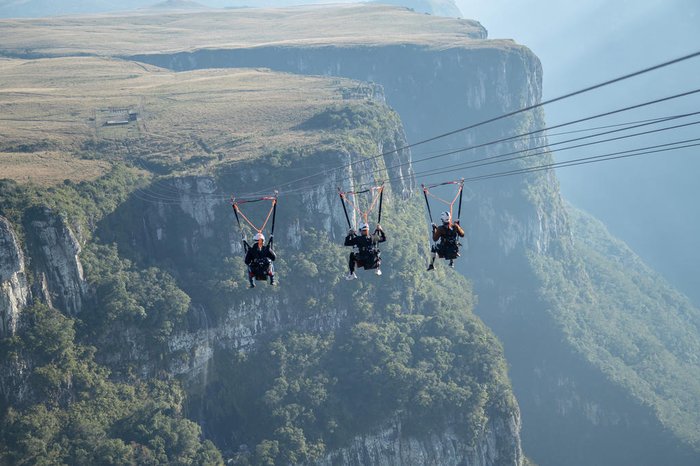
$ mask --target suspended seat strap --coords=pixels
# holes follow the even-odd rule
[[[270,237],[268,241],[268,245],[272,244],[274,234],[274,230],[276,215],[276,211],[278,199],[278,193],[275,192],[274,196],[267,196],[255,199],[244,199],[238,200],[234,198],[232,200],[232,205],[241,234],[245,252],[250,247],[247,243],[245,233],[240,221],[240,217],[254,230],[259,233],[263,233],[271,217],[272,218],[271,231]],[[261,227],[257,227],[240,209],[241,204],[257,202],[260,201],[271,201],[271,206]]]
[[[452,227],[453,209],[454,205],[459,198],[458,211],[458,219],[461,215],[462,197],[464,178],[463,180],[444,182],[428,186],[422,185],[422,186],[431,223],[434,223],[432,216],[428,195],[445,204],[449,207],[449,211],[450,217],[449,226]],[[451,184],[458,184],[458,189],[456,194],[452,201],[448,201],[437,196],[430,192],[430,189],[438,186],[448,185]]]
[[[378,218],[377,223],[379,224],[381,220],[382,207],[383,201],[383,194],[384,186],[382,185],[360,191],[353,191],[343,192],[338,187],[338,192],[342,202],[344,211],[349,228],[352,229],[352,225],[350,221],[346,206],[346,203],[350,205],[361,217],[365,223],[369,223],[368,220],[370,214],[378,204]],[[372,199],[367,210],[363,211],[358,206],[358,200],[357,196],[369,192],[372,194]],[[348,197],[351,196],[352,200]]]

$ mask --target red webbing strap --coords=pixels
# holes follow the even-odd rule
[[[459,199],[461,200],[461,195],[463,188],[463,181],[455,181],[451,182],[448,182],[432,185],[432,187],[440,186],[450,184],[460,184],[456,194],[454,198],[451,202],[443,199],[433,194],[429,191],[429,187],[424,187],[423,189],[426,196],[426,204],[427,202],[427,195],[428,195],[449,206],[449,211],[450,217],[449,226],[452,227],[453,207],[455,202]],[[460,203],[460,214],[461,212],[461,201]]]
[[[277,202],[275,198],[272,202],[272,204],[265,220],[262,226],[258,231],[261,232],[264,230],[268,222],[271,217],[273,211]]]
[[[339,192],[340,197],[345,201],[361,216],[364,221],[364,223],[368,223],[368,217],[376,205],[378,200],[381,198],[381,194],[383,190],[383,186],[379,186],[377,187],[373,187],[367,190],[356,192],[352,191],[348,192]],[[369,207],[366,211],[363,211],[356,205],[357,201],[355,197],[358,194],[362,194],[368,192],[372,192],[372,200]],[[347,196],[347,194],[352,195],[354,199],[351,201]]]
[[[376,205],[380,197],[377,193],[381,194],[382,190],[383,190],[383,186],[379,186],[379,187],[372,188],[372,193],[373,199],[368,210],[366,212],[367,215],[372,212],[372,211]]]
[[[253,200],[233,201],[233,207],[238,219],[238,214],[242,218],[258,233],[262,233],[266,226],[275,208],[277,201],[276,197],[267,196],[262,198]],[[261,201],[263,200],[271,200],[272,204],[263,224],[259,229],[251,220],[240,210],[239,204],[246,203]],[[240,221],[239,224],[240,227]]]
[[[343,193],[343,197],[350,206],[362,216],[363,215],[363,211],[355,204],[356,200],[355,202],[350,200],[345,194],[350,194],[353,196],[353,200],[355,195],[354,191],[349,193]]]
[[[243,213],[238,207],[235,203],[233,207],[237,210],[241,217],[242,218],[255,230],[258,231],[260,231]]]

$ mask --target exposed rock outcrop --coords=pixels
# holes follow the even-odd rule
[[[25,269],[24,255],[12,226],[6,218],[0,216],[0,339],[11,335],[15,333],[21,310],[27,303],[30,296]]]
[[[423,435],[407,434],[402,431],[401,421],[394,421],[379,431],[353,438],[350,446],[329,452],[324,458],[314,464],[318,466],[346,465],[351,466],[373,465],[378,466],[413,466],[430,465],[453,466],[520,466],[523,458],[519,439],[520,421],[518,412],[506,417],[501,413],[490,418],[482,434],[474,439],[474,445],[469,445],[464,441],[463,434],[458,433],[456,427],[451,427],[442,432],[433,432]]]
[[[76,315],[81,311],[83,298],[87,289],[79,256],[81,249],[80,243],[71,229],[60,215],[45,207],[32,209],[28,217],[27,233],[33,265],[33,270],[41,287],[36,291],[42,294],[46,302],[67,314]]]

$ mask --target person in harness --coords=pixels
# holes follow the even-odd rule
[[[259,231],[254,237],[255,243],[248,248],[244,261],[248,268],[250,288],[255,288],[255,280],[265,280],[269,277],[270,281],[270,285],[274,285],[274,268],[272,262],[276,260],[276,255],[272,248],[271,241],[264,245],[265,239],[264,235]]]
[[[432,225],[434,246],[431,249],[432,255],[431,262],[427,270],[434,270],[434,264],[436,257],[450,259],[449,266],[454,268],[454,260],[460,256],[459,251],[460,244],[458,239],[465,236],[464,230],[461,227],[457,219],[453,224],[451,221],[451,214],[446,211],[441,214],[442,225],[438,226],[433,223]]]
[[[363,223],[360,228],[360,236],[356,235],[355,231],[351,229],[345,239],[344,245],[357,248],[357,251],[350,252],[349,261],[349,272],[345,279],[352,280],[357,278],[355,271],[356,265],[365,269],[376,269],[375,274],[379,276],[382,274],[380,267],[381,263],[380,252],[377,246],[378,244],[386,241],[386,236],[383,230],[378,223],[373,235],[369,235],[369,224]]]

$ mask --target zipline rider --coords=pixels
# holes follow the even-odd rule
[[[365,223],[360,226],[361,236],[356,235],[355,231],[351,229],[345,239],[344,245],[358,248],[356,253],[354,250],[349,256],[349,272],[346,278],[348,280],[356,279],[355,269],[356,265],[368,269],[376,268],[375,273],[379,277],[382,273],[380,268],[381,264],[381,259],[378,244],[386,241],[386,236],[383,230],[378,223],[373,234],[369,235],[369,225]]]

